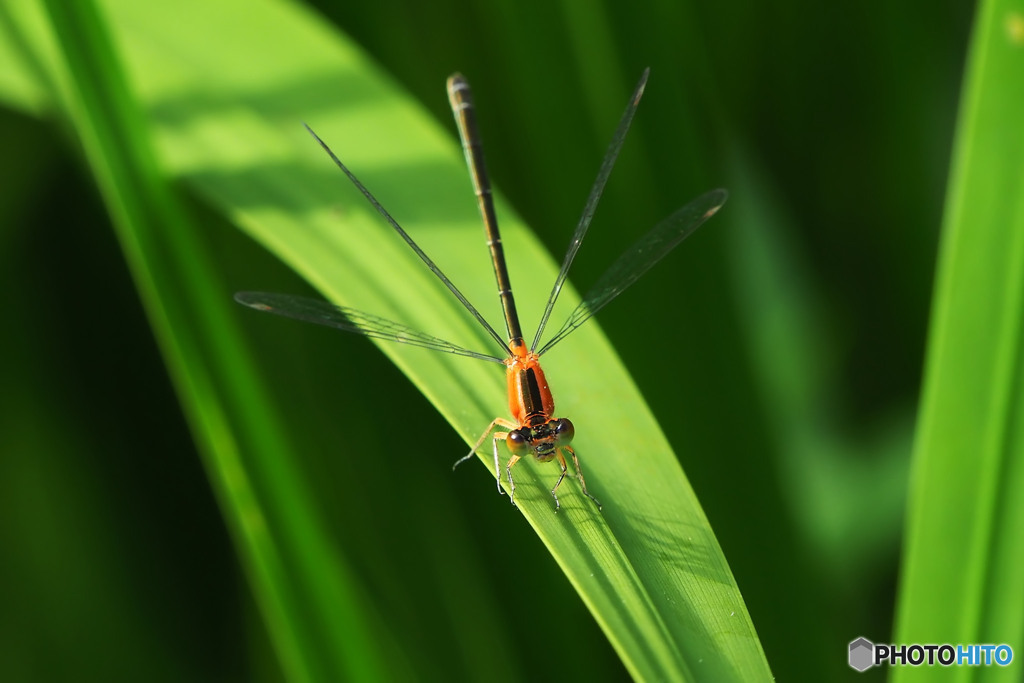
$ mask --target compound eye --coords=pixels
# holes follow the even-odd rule
[[[506,438],[506,443],[509,450],[511,452],[518,455],[525,453],[529,447],[529,441],[525,435],[519,430],[514,430],[509,432]]]
[[[574,437],[575,433],[574,425],[567,418],[562,418],[557,421],[555,432],[556,443],[560,446],[568,446]]]

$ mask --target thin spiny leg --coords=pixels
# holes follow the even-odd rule
[[[501,486],[499,451],[498,446],[499,442],[506,439],[509,433],[504,432],[499,432],[494,434],[493,443],[493,455],[496,477],[496,484],[499,494],[504,495],[504,492]]]
[[[595,503],[601,511],[602,505],[599,500],[589,493],[587,489],[584,477],[576,452],[571,447],[567,446],[564,449],[569,451],[572,456],[578,479],[580,483],[583,493]]]
[[[555,485],[551,490],[551,494],[554,499],[556,507],[556,514],[560,508],[560,503],[556,492],[563,480],[567,472],[567,465],[563,455],[559,449],[556,453],[561,469],[561,473]]]
[[[474,445],[467,455],[456,461],[453,466],[454,471],[459,465],[473,457],[476,452],[482,445],[490,433],[498,426],[508,429],[516,429],[518,426],[503,418],[498,417],[493,420],[485,431]]]
[[[519,461],[520,457],[519,455],[513,454],[507,464],[506,468],[508,479],[510,486],[510,501],[514,507],[517,507],[514,501],[514,496],[515,486],[511,471],[512,467]]]

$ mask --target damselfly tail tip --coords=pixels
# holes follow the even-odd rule
[[[450,94],[456,91],[464,90],[468,88],[468,83],[467,81],[461,72],[454,72],[447,78],[447,89]]]

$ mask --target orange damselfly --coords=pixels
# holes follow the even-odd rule
[[[512,467],[526,454],[544,463],[556,458],[562,470],[551,492],[558,510],[560,506],[557,491],[568,471],[565,453],[570,454],[582,492],[600,508],[602,504],[588,491],[576,452],[571,445],[575,429],[570,419],[554,417],[554,400],[538,359],[610,302],[716,212],[728,198],[725,190],[718,189],[705,193],[660,222],[613,263],[586,294],[557,333],[537,348],[573,261],[581,245],[643,93],[650,70],[645,70],[622,116],[600,168],[550,294],[532,344],[527,346],[520,326],[498,226],[469,84],[459,73],[450,77],[446,85],[483,221],[507,330],[507,343],[451,281],[323,141],[307,125],[307,130],[373,207],[464,306],[502,349],[502,357],[471,350],[380,317],[308,297],[259,292],[239,292],[234,296],[238,302],[255,309],[367,336],[504,364],[506,368],[509,408],[513,420],[496,416],[467,455],[455,462],[456,467],[473,456],[490,435],[498,490],[502,494],[498,443],[504,440],[511,454],[506,466],[510,500],[515,506]]]

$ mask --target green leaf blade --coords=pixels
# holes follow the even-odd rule
[[[924,391],[915,452],[896,642],[1008,643],[1019,653],[1024,645],[1024,625],[1020,618],[1024,595],[1018,576],[1024,560],[1024,540],[1019,533],[1024,507],[1019,491],[1024,487],[1024,423],[1019,419],[1024,401],[1024,181],[1024,100],[1018,87],[1024,63],[1024,18],[1016,4],[997,0],[980,5],[965,82],[939,262]],[[961,680],[985,680],[1003,675],[996,669],[961,669]],[[897,681],[915,676],[911,669],[901,669],[893,675]]]
[[[430,252],[444,254],[443,264],[475,302],[493,297],[493,282],[483,255],[462,159],[455,141],[352,47],[291,6],[271,4],[254,13],[242,2],[216,11],[246,14],[248,21],[222,43],[174,19],[189,13],[181,7],[140,9],[138,3],[109,3],[109,11],[158,140],[165,167],[336,302],[387,316],[470,348],[489,349],[486,338],[335,170],[297,124],[307,120]],[[520,507],[594,614],[636,679],[766,680],[771,675],[729,568],[674,454],[623,365],[593,322],[545,359],[562,414],[571,415],[581,433],[576,443],[591,485],[606,504],[603,516],[566,481],[562,512],[556,515],[548,492],[557,470],[525,464],[517,468]],[[183,347],[186,405],[217,457],[210,476],[224,488],[231,515],[282,534],[270,539],[242,532],[252,580],[267,612],[288,620],[279,652],[296,680],[331,678],[331,672],[362,669],[330,651],[353,629],[338,614],[356,589],[338,576],[346,573],[312,505],[291,506],[307,497],[301,473],[289,464],[303,455],[266,423],[237,415],[271,408],[255,390],[259,373],[238,360],[241,349],[222,306],[231,303],[216,284],[199,281],[199,321],[186,315],[194,301],[165,283],[154,286],[177,307],[162,331],[181,330],[166,343]],[[470,443],[505,404],[502,378],[493,366],[395,346],[382,348]],[[527,321],[537,318],[556,269],[548,254],[502,204],[503,231],[515,257],[513,276]],[[282,58],[273,67],[272,78],[252,79],[266,35],[273,35]],[[276,561],[259,550],[262,541],[278,541]],[[370,649],[370,666],[389,651],[387,644]],[[201,400],[228,388],[229,399]],[[189,324],[208,339],[189,339]],[[210,343],[210,357],[190,347]],[[566,291],[566,311],[575,295]],[[478,485],[494,486],[480,475]]]

